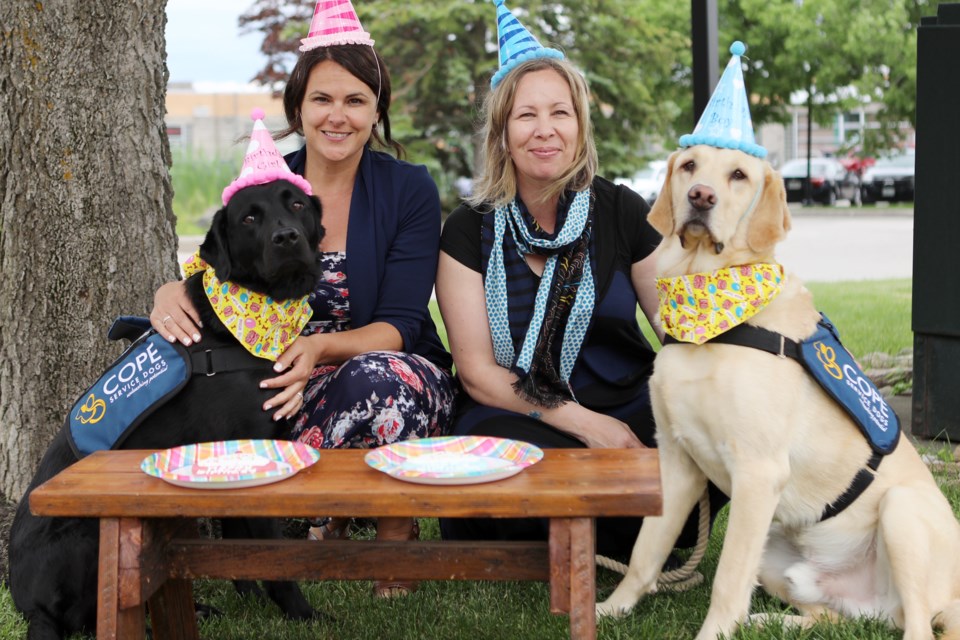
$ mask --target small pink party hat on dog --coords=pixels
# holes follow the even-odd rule
[[[256,108],[250,113],[254,124],[240,174],[234,181],[223,190],[222,201],[225,206],[234,194],[245,187],[265,184],[278,180],[285,180],[300,188],[308,195],[312,195],[312,190],[308,181],[291,171],[276,146],[269,132],[263,123],[264,113],[262,109]]]
[[[304,52],[320,47],[349,44],[374,45],[369,33],[364,31],[354,8],[350,0],[318,0],[315,11],[307,37],[301,40],[300,51]]]

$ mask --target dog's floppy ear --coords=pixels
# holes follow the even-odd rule
[[[322,224],[322,205],[320,199],[316,195],[308,196],[313,202],[316,208],[316,215],[313,219],[314,223],[314,227],[311,231],[309,240],[311,248],[318,246],[325,236],[325,229]]]
[[[230,279],[232,269],[231,265],[227,229],[227,209],[226,205],[215,213],[209,230],[199,248],[201,259],[214,268],[217,278],[222,281]]]
[[[750,218],[747,234],[747,243],[751,250],[760,253],[768,251],[778,242],[785,238],[786,234],[791,229],[791,217],[781,176],[767,165],[764,182],[763,192],[758,203]]]
[[[674,230],[674,223],[673,200],[671,184],[675,158],[679,152],[673,152],[667,162],[667,171],[663,185],[647,217],[649,224],[665,238],[672,234]]]

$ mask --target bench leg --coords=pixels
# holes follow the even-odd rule
[[[571,569],[570,582],[570,640],[596,640],[596,618],[595,605],[596,591],[595,536],[595,521],[591,518],[576,518],[570,524],[570,565]]]
[[[570,610],[570,588],[571,583],[570,568],[570,540],[571,536],[570,529],[571,520],[556,518],[550,520],[549,534],[550,590],[550,612],[556,614],[568,614]]]
[[[549,545],[551,613],[570,613],[570,636],[572,640],[596,640],[595,590],[595,521],[590,518],[555,518],[550,521]]]
[[[97,640],[129,640],[145,638],[145,616],[143,606],[121,608],[121,591],[120,582],[123,569],[123,559],[130,553],[138,553],[140,540],[138,532],[139,520],[113,518],[102,518],[100,524],[100,535],[97,620]]]
[[[181,579],[167,579],[148,601],[153,635],[153,640],[199,640],[192,590],[192,581]]]

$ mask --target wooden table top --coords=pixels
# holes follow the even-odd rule
[[[141,450],[95,452],[34,490],[30,497],[31,510],[37,515],[95,517],[219,517],[242,516],[283,517],[350,516],[363,517],[391,516],[448,517],[579,517],[660,515],[662,504],[658,456],[655,449],[547,449],[543,460],[510,478],[482,484],[446,486],[415,484],[398,480],[368,466],[363,460],[364,450],[323,450],[319,462],[292,477],[273,484],[247,488],[201,489],[178,487],[140,471],[140,462],[153,452]]]

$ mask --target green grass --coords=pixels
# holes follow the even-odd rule
[[[896,354],[913,346],[913,336],[911,328],[912,286],[910,279],[898,279],[842,283],[811,283],[807,285],[814,295],[816,307],[826,314],[838,329],[844,344],[855,356],[860,357],[873,352]]]
[[[369,581],[304,583],[304,591],[313,605],[336,618],[334,623],[296,623],[285,621],[273,604],[240,599],[229,583],[222,581],[198,581],[195,588],[198,598],[224,612],[223,616],[203,622],[200,635],[209,640],[291,640],[325,638],[360,639],[501,640],[546,640],[568,638],[568,619],[549,614],[549,592],[545,583],[427,582],[411,597],[389,603],[371,598]],[[857,356],[877,351],[896,353],[913,345],[910,327],[911,285],[909,279],[871,282],[809,284],[819,309],[825,312],[840,329],[845,345]],[[701,567],[707,582],[689,591],[677,594],[663,593],[646,598],[628,618],[617,620],[600,620],[598,632],[601,639],[692,639],[704,617],[709,599],[709,585],[716,569],[725,521],[721,516]],[[864,620],[819,626],[807,631],[771,628],[739,630],[737,640],[894,640],[902,637],[876,621]],[[0,587],[0,638],[15,640],[25,637],[26,630],[4,587]],[[960,493],[955,470],[936,472],[954,509],[960,513]],[[619,582],[619,574],[598,567],[597,599],[605,598]],[[753,611],[782,611],[782,605],[758,591],[754,596]],[[436,519],[422,520],[423,538],[439,538]],[[435,301],[429,306],[445,344],[446,335]],[[943,460],[953,460],[948,448],[933,453]]]
[[[200,154],[174,151],[171,177],[174,191],[173,210],[177,218],[176,228],[178,236],[200,235],[206,232],[212,215],[222,204],[221,193],[238,175],[242,162],[241,156],[221,159],[213,159]]]

